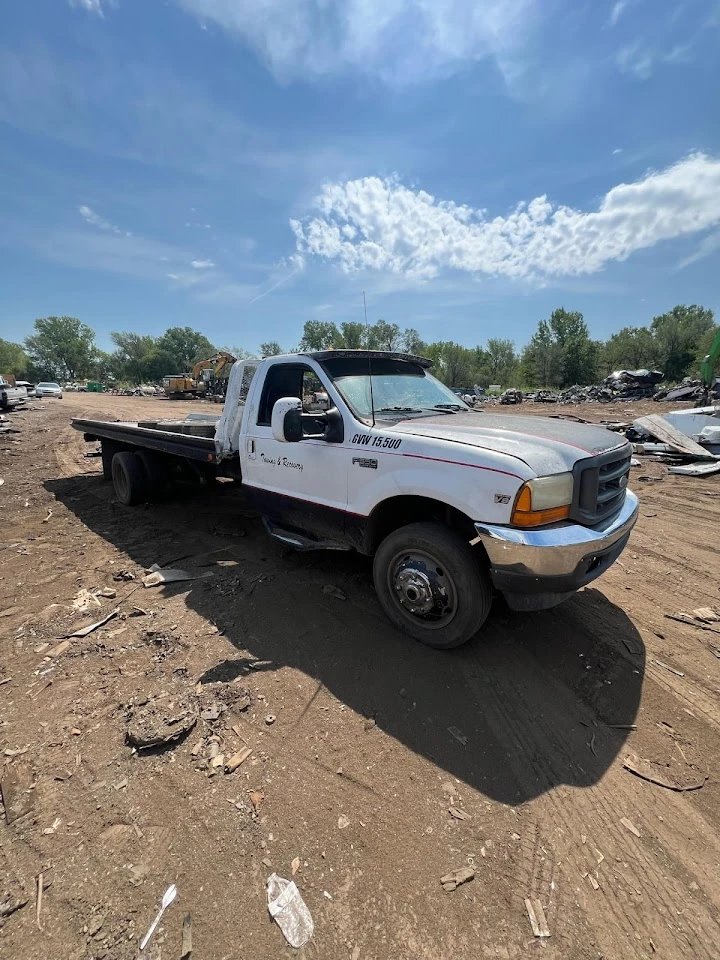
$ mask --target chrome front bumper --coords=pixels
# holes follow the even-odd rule
[[[622,509],[614,516],[592,528],[573,523],[562,522],[541,529],[526,530],[504,526],[476,523],[477,541],[482,542],[490,561],[491,573],[495,586],[507,594],[561,594],[566,595],[598,577],[615,561],[624,548],[638,515],[638,498],[628,490]]]

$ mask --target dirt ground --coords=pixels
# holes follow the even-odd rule
[[[720,478],[673,477],[657,462],[633,469],[632,486],[641,498],[641,517],[625,554],[606,575],[555,610],[532,615],[511,613],[498,602],[481,636],[456,652],[431,652],[392,630],[372,593],[369,561],[351,554],[295,554],[270,540],[234,485],[134,509],[117,504],[90,445],[70,427],[70,416],[138,418],[209,408],[152,399],[69,394],[61,401],[37,401],[7,419],[19,432],[0,435],[2,549],[0,567],[0,743],[6,810],[0,826],[0,956],[17,960],[133,958],[169,884],[179,891],[144,956],[180,958],[183,918],[192,915],[193,958],[262,960],[292,953],[267,913],[265,883],[272,871],[295,880],[314,918],[315,939],[299,953],[336,960],[545,957],[575,960],[720,956],[720,633],[666,618],[707,605],[720,611]],[[190,733],[167,747],[136,751],[126,740],[129,716],[157,696],[168,717],[196,696],[204,713]],[[149,589],[139,582],[145,567],[180,565],[203,578]],[[633,418],[657,403],[565,408],[588,419]],[[678,792],[640,778],[622,765],[632,753],[671,782],[696,789]],[[524,898],[541,901],[551,937],[534,938]],[[211,765],[214,750],[228,758],[246,745],[252,755],[231,774]],[[441,889],[440,876],[471,864],[476,877],[451,892]],[[116,610],[104,627],[60,646],[61,637]],[[345,601],[322,591],[328,583],[345,592]],[[37,914],[37,877],[44,877],[41,910]],[[529,404],[507,414],[549,412]]]

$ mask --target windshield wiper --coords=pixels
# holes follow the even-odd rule
[[[455,413],[463,409],[467,409],[462,405],[458,404],[446,403],[442,403],[436,404],[430,409],[446,410]]]
[[[420,408],[416,408],[403,406],[395,406],[393,407],[378,408],[374,411],[377,413],[390,412],[399,412],[420,413],[424,411]]]

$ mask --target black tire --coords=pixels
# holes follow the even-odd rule
[[[146,502],[148,491],[148,481],[142,461],[135,452],[124,451],[115,454],[112,461],[112,477],[116,496],[119,501],[126,505],[134,505]]]
[[[384,612],[396,627],[425,645],[438,649],[449,649],[463,644],[475,635],[488,617],[492,601],[492,590],[488,574],[481,568],[477,554],[461,537],[440,523],[420,522],[401,527],[386,537],[376,552],[373,568],[374,585]],[[414,601],[418,603],[421,612],[411,612]]]
[[[147,480],[147,488],[146,493],[149,498],[155,500],[161,498],[165,490],[167,481],[167,474],[164,468],[163,460],[162,456],[151,451],[141,450],[136,453],[143,466]]]

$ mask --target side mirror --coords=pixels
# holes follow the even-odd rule
[[[303,439],[302,420],[301,422],[302,411],[301,404],[298,398],[279,398],[274,404],[271,417],[271,427],[273,438],[280,442],[298,442]]]

